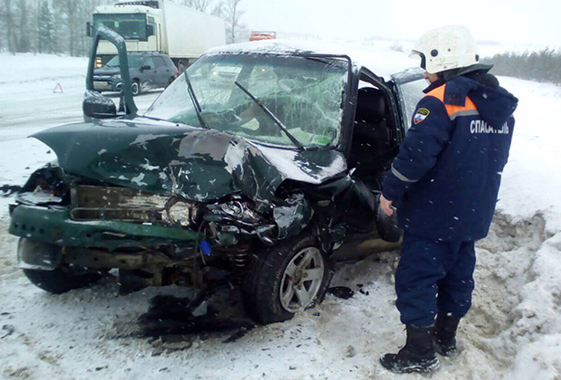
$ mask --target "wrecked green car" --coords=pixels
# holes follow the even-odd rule
[[[322,301],[333,272],[333,261],[363,251],[369,253],[395,246],[400,235],[392,221],[379,215],[376,198],[383,177],[397,153],[422,85],[420,73],[413,71],[385,80],[347,56],[322,54],[271,42],[220,48],[207,53],[174,81],[142,116],[138,115],[131,96],[125,93],[120,112],[109,100],[91,92],[83,105],[88,121],[54,128],[32,135],[53,149],[59,160],[34,172],[11,207],[10,233],[20,237],[18,252],[19,264],[32,283],[47,291],[58,294],[93,283],[111,269],[118,269],[119,283],[124,293],[150,286],[183,285],[207,289],[221,279],[241,288],[249,315],[262,324],[284,320]]]

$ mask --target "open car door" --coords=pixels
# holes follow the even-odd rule
[[[424,95],[423,91],[428,85],[424,78],[423,70],[419,68],[413,68],[392,75],[392,79],[388,82],[393,88],[397,96],[398,104],[400,111],[400,115],[402,119],[402,126],[404,127],[403,134],[405,134],[410,127],[413,115],[417,104]]]

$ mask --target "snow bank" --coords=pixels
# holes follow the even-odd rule
[[[83,57],[72,57],[42,54],[37,55],[31,54],[20,54],[14,55],[6,53],[0,53],[0,85],[10,84],[25,83],[47,80],[56,81],[69,78],[85,78],[88,59]]]
[[[561,198],[559,194],[561,190],[561,156],[558,152],[561,139],[561,120],[557,114],[557,110],[561,109],[561,87],[550,84],[538,84],[534,82],[510,78],[500,77],[501,84],[520,99],[519,106],[514,115],[516,120],[512,145],[508,164],[505,168],[499,197],[498,210],[503,213],[512,216],[515,222],[530,218],[537,213],[544,214],[547,229],[551,234],[561,231]]]
[[[561,374],[561,282],[559,278],[559,268],[561,268],[561,232],[546,241],[535,254],[529,273],[530,281],[522,287],[519,298],[520,302],[513,311],[515,320],[506,338],[515,339],[519,350],[516,355],[513,367],[503,378],[508,379],[528,379],[555,380],[560,378]]]

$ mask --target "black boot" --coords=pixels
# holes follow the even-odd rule
[[[456,332],[461,318],[452,315],[438,314],[435,324],[433,336],[436,350],[440,355],[448,357],[453,357],[457,355],[456,336]]]
[[[433,331],[433,326],[425,327],[407,326],[407,338],[406,345],[396,354],[385,354],[379,359],[383,367],[395,373],[428,372],[435,370],[439,367],[439,362],[436,356],[432,337]]]

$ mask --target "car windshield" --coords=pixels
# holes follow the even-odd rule
[[[139,14],[94,14],[93,17],[94,25],[102,24],[112,29],[128,40],[138,40],[145,41],[147,40],[146,25],[146,14]]]
[[[266,108],[270,110],[295,138],[305,147],[326,146],[336,141],[340,133],[344,89],[347,82],[348,64],[347,60],[289,56],[255,55],[215,55],[201,58],[186,71],[200,109],[199,116],[190,95],[184,73],[155,101],[145,116],[182,123],[198,127],[206,127],[269,143],[294,146],[290,139],[266,112],[239,87],[236,82],[260,101]]]
[[[128,66],[132,68],[136,68],[140,66],[142,62],[142,56],[137,54],[129,54],[127,55],[128,61]],[[106,65],[108,67],[119,67],[120,65],[119,56],[117,55],[108,61]]]

